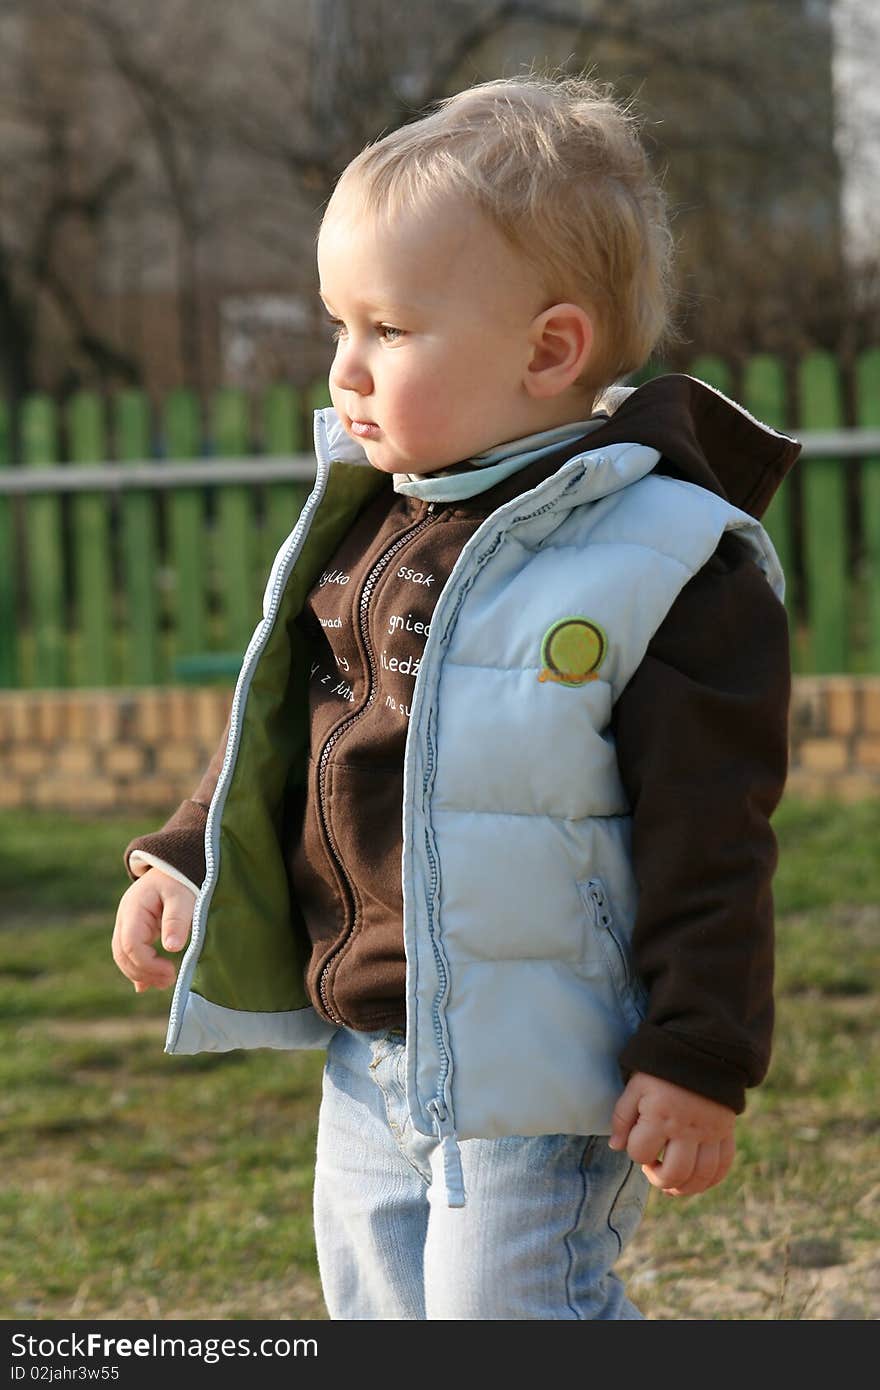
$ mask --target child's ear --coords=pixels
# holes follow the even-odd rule
[[[577,380],[587,365],[593,345],[593,327],[591,318],[581,307],[573,303],[566,302],[552,305],[533,319],[529,330],[530,356],[525,373],[524,384],[528,394],[537,399],[551,398],[562,393]]]

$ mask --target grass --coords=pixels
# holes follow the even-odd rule
[[[145,822],[5,814],[0,819],[0,1156],[5,1181],[0,1200],[0,1317],[11,1319],[324,1319],[311,1227],[311,1186],[321,1054],[240,1053],[171,1058],[162,1053],[168,994],[136,996],[112,963],[109,946],[116,904],[126,885],[120,851]],[[880,1182],[878,1176],[880,861],[880,803],[807,805],[786,799],[774,819],[781,850],[775,887],[778,921],[777,1028],[773,1064],[739,1124],[737,1160],[725,1184],[698,1198],[675,1201],[652,1194],[645,1222],[621,1263],[633,1297],[649,1319],[875,1319],[880,1311]]]

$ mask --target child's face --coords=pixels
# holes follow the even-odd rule
[[[321,293],[335,330],[338,345],[330,373],[330,397],[346,431],[362,445],[371,464],[382,471],[427,474],[541,427],[523,380],[533,351],[527,335],[531,322],[548,304],[534,271],[477,210],[463,201],[419,213],[404,212],[384,226],[358,212],[355,195],[334,196],[317,242]]]

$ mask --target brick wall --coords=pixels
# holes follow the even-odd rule
[[[154,812],[162,817],[193,789],[224,728],[232,692],[222,687],[175,689],[0,692],[0,808],[36,808],[66,810],[82,814]],[[791,760],[788,790],[793,795],[851,800],[880,795],[880,677],[795,677],[791,716]]]
[[[221,687],[201,688],[176,687],[167,689],[0,692],[0,806],[68,810],[78,813],[168,811],[193,790],[202,769],[213,753],[224,728],[232,693]]]
[[[880,795],[880,676],[844,677],[803,677],[794,679],[790,724],[791,756],[788,792],[808,798],[831,797],[847,801]]]

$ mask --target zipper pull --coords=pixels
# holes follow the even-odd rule
[[[591,880],[589,886],[590,892],[597,914],[597,920],[599,924],[607,929],[611,927],[611,919],[606,909],[606,904],[601,886],[597,880]]]
[[[435,509],[436,503],[432,502],[428,504],[427,511],[427,516],[433,516]]]
[[[433,1119],[443,1160],[444,1181],[447,1195],[447,1203],[450,1208],[462,1208],[466,1200],[460,1150],[456,1135],[445,1110],[436,1100],[429,1103],[427,1108]]]

